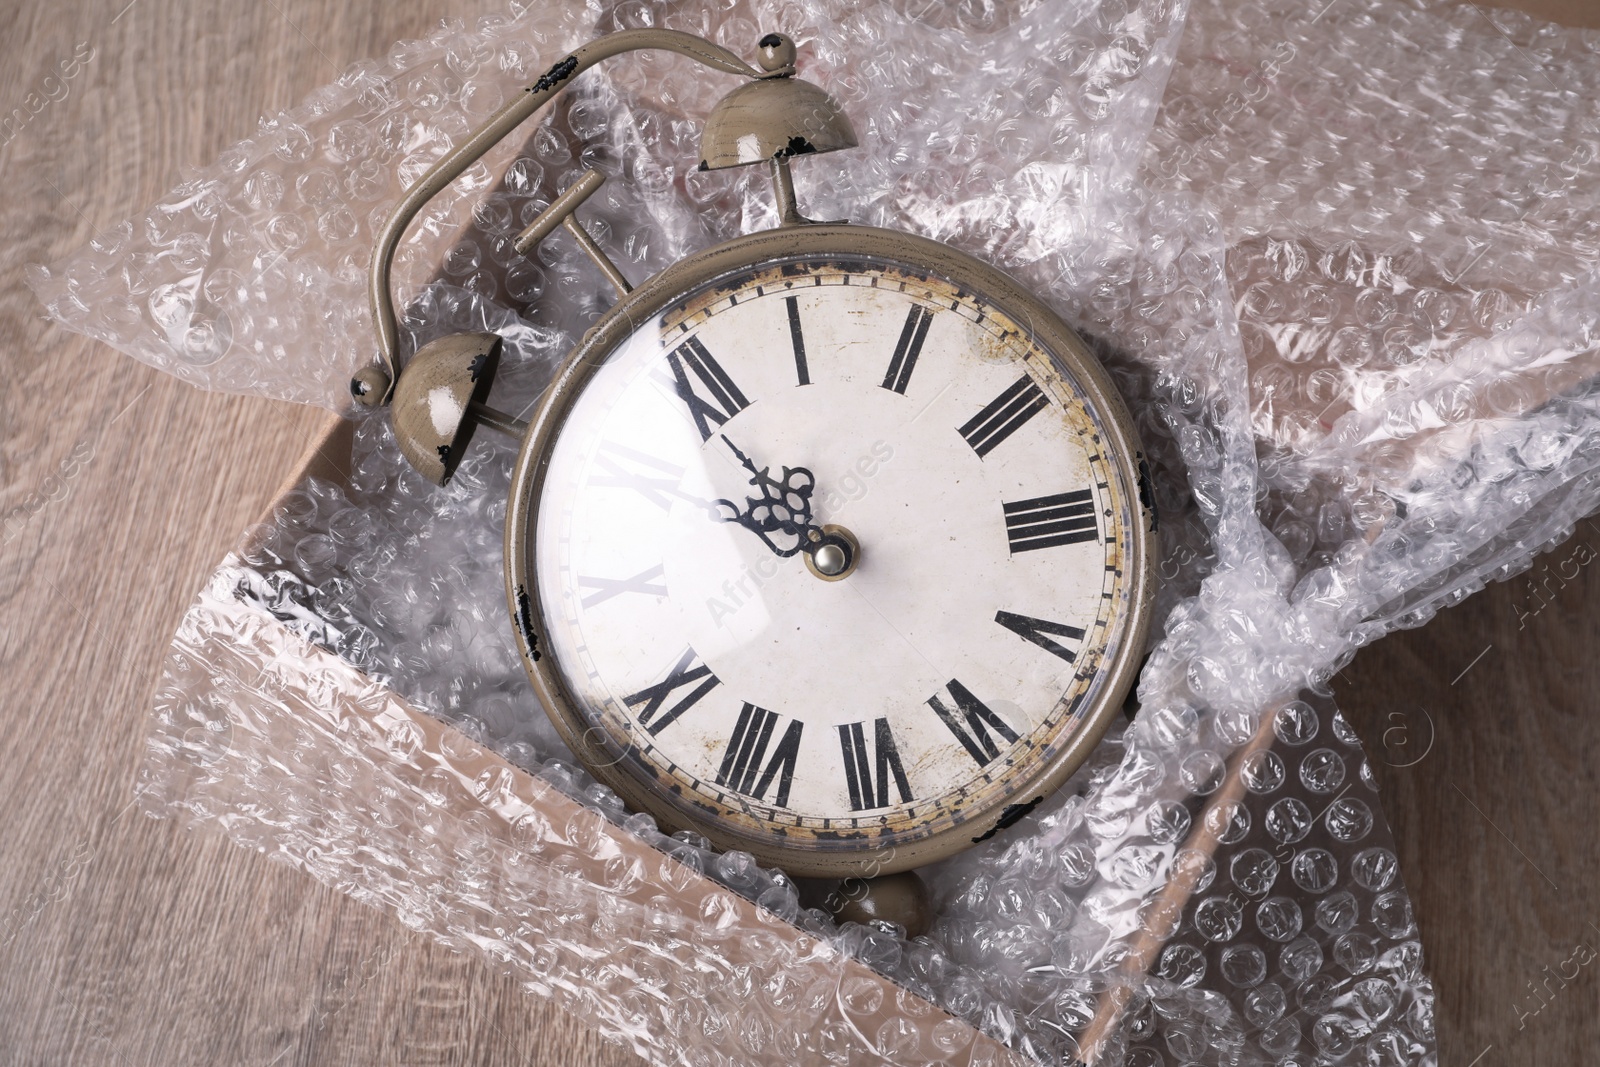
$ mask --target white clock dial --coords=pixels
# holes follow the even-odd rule
[[[538,500],[534,547],[545,648],[572,699],[622,760],[644,771],[672,803],[794,840],[932,832],[959,823],[972,804],[1012,788],[1069,738],[1127,614],[1126,531],[1139,517],[1125,459],[1107,454],[1103,419],[1057,357],[983,295],[920,272],[860,257],[816,256],[751,269],[702,288],[634,332],[588,380],[561,422]]]

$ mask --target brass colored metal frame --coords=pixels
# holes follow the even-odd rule
[[[824,90],[793,77],[794,43],[783,34],[768,34],[759,41],[761,70],[751,67],[730,51],[685,31],[652,28],[624,30],[604,35],[574,50],[509,101],[459,145],[449,151],[410,186],[384,222],[369,263],[368,296],[376,328],[381,366],[364,366],[350,381],[351,397],[369,408],[391,403],[400,373],[398,327],[392,296],[392,260],[399,243],[414,217],[429,201],[584,71],[606,59],[639,50],[662,50],[690,58],[710,69],[751,79],[724,98],[709,117],[703,134],[701,169],[715,169],[769,160],[777,183],[780,210],[786,222],[800,222],[787,165],[789,156],[833,151],[858,144],[852,126],[836,102]],[[630,285],[571,215],[572,210],[599,187],[601,177],[591,171],[546,210],[544,228],[537,221],[517,238],[516,249],[523,254],[563,220],[570,232],[620,292],[626,292]]]
[[[523,661],[533,687],[564,741],[591,772],[636,810],[649,812],[668,830],[694,830],[724,849],[740,849],[798,876],[875,876],[907,870],[951,856],[981,839],[1021,806],[1052,794],[1085,761],[1105,731],[1137,675],[1150,620],[1157,555],[1153,523],[1139,475],[1140,449],[1132,419],[1104,369],[1079,337],[1046,306],[1006,274],[948,246],[910,234],[873,228],[829,224],[785,226],[740,237],[685,259],[647,280],[599,320],[562,366],[525,433],[511,483],[505,534],[506,594]],[[857,851],[795,847],[727,825],[710,812],[696,816],[665,803],[658,790],[631,770],[588,720],[539,642],[544,616],[539,597],[535,553],[537,511],[552,450],[578,396],[618,345],[689,293],[736,271],[791,256],[868,257],[935,274],[982,294],[1057,355],[1104,423],[1106,453],[1120,470],[1134,521],[1124,544],[1129,596],[1117,649],[1102,668],[1106,675],[1096,701],[1084,710],[1076,734],[1060,751],[1007,793],[978,805],[958,824],[921,839],[865,839]]]
[[[760,78],[760,73],[731,52],[691,34],[668,29],[636,29],[607,34],[576,49],[501,108],[461,144],[452,149],[414,183],[391,212],[377,238],[369,269],[369,297],[378,336],[382,368],[367,367],[357,374],[351,385],[352,396],[365,407],[390,403],[399,374],[398,331],[391,286],[392,261],[396,249],[409,224],[424,205],[558,93],[574,77],[603,60],[632,51],[658,49],[689,57],[712,69],[749,78]]]

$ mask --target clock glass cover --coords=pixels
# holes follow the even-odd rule
[[[547,458],[532,529],[543,664],[591,747],[608,752],[597,771],[673,826],[717,830],[728,843],[804,852],[958,836],[975,813],[1033,800],[1028,787],[1080,734],[1113,660],[1132,655],[1130,542],[1142,534],[1134,458],[1117,454],[1105,407],[1070,369],[1081,354],[1052,351],[1024,319],[969,286],[870,256],[800,255],[720,276],[675,301],[613,349],[571,401]]]

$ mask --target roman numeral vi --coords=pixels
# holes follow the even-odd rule
[[[956,705],[955,709],[950,708],[936,695],[926,701],[967,752],[981,767],[999,757],[1000,750],[990,733],[990,729],[1009,744],[1019,740],[1017,733],[994,712],[981,702],[958,680],[953,679],[946,685]]]

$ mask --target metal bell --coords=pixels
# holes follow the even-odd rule
[[[705,171],[856,147],[858,143],[853,127],[837,102],[826,91],[793,76],[796,50],[793,41],[783,34],[769,34],[761,39],[759,62],[765,73],[727,94],[714,108],[703,126],[700,169]]]
[[[490,412],[483,406],[493,381],[502,345],[501,337],[492,333],[463,333],[436,339],[417,351],[405,367],[393,392],[393,425],[399,448],[412,466],[436,485],[446,485],[466,450],[476,426]]]

